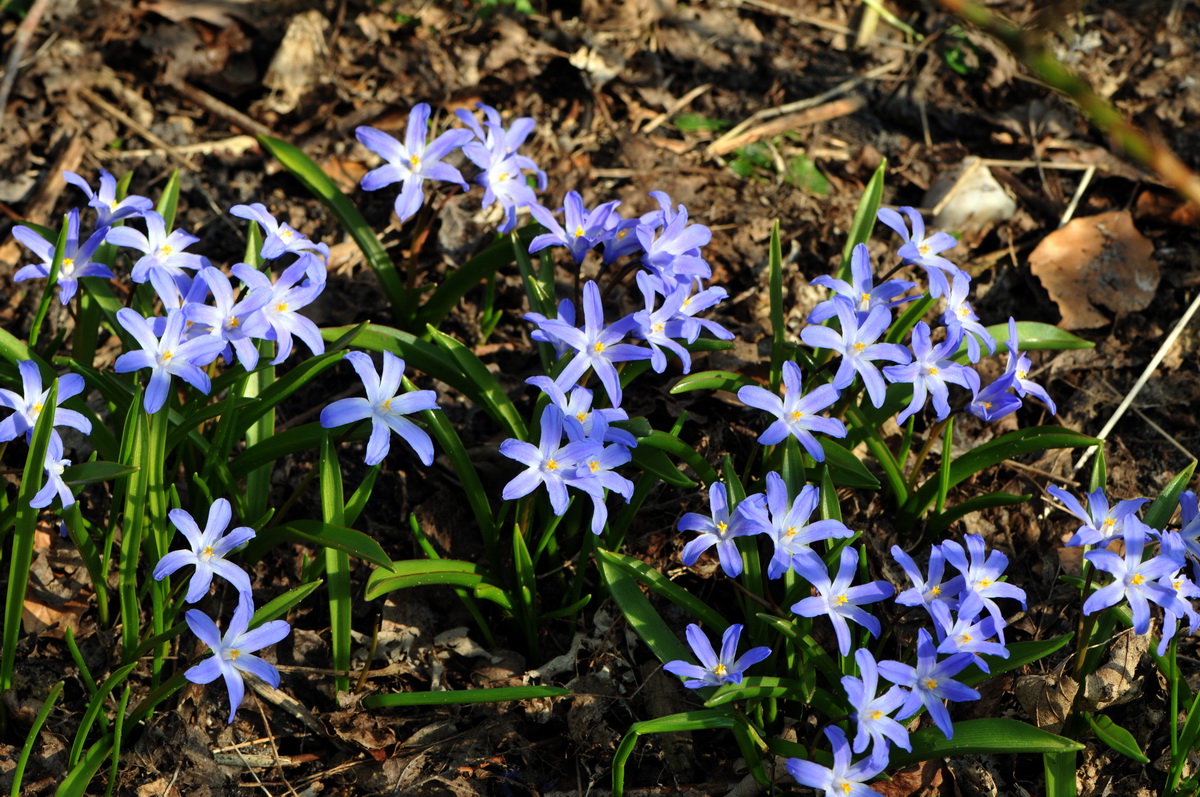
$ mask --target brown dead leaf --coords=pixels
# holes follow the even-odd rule
[[[1142,695],[1144,678],[1136,676],[1138,665],[1147,652],[1149,645],[1149,636],[1127,632],[1118,637],[1110,646],[1108,660],[1092,674],[1085,678],[1084,695],[1080,703],[1081,710],[1096,711],[1112,706],[1131,702]]]
[[[1119,315],[1144,309],[1152,300],[1159,281],[1159,269],[1154,257],[1154,245],[1136,229],[1129,211],[1115,211],[1077,219],[1047,236],[1029,256],[1030,267],[1057,305],[1062,316],[1061,326],[1066,329],[1081,329],[1105,326],[1110,320],[1096,308],[1096,304]]]
[[[940,758],[926,761],[892,774],[890,781],[871,784],[871,788],[885,797],[937,797],[943,793],[943,763]]]
[[[1027,714],[1033,717],[1036,725],[1040,728],[1052,733],[1057,733],[1062,727],[1079,687],[1071,677],[1060,672],[1023,676],[1018,678],[1013,686],[1016,696]]]

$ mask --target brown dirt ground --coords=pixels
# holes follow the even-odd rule
[[[539,13],[478,15],[466,2],[69,0],[52,4],[26,52],[0,128],[0,241],[21,218],[48,224],[79,198],[58,179],[60,170],[135,172],[133,191],[154,196],[174,167],[183,164],[179,225],[203,237],[204,252],[217,263],[240,260],[244,228],[223,213],[233,203],[258,201],[335,251],[330,287],[312,315],[323,326],[387,316],[373,277],[326,211],[242,135],[256,131],[239,115],[298,145],[336,177],[391,247],[408,246],[391,224],[389,197],[353,191],[371,161],[352,133],[359,123],[399,131],[412,104],[427,100],[444,114],[480,100],[539,121],[528,152],[549,171],[551,198],[577,187],[588,204],[616,197],[637,211],[649,209],[648,190],[663,189],[715,232],[709,260],[733,298],[723,320],[746,342],[708,365],[759,372],[769,331],[764,271],[771,222],[782,224],[792,337],[817,296],[807,281],[835,266],[862,186],[883,157],[889,161],[885,204],[920,205],[927,189],[966,156],[1096,165],[1074,217],[1126,209],[1152,243],[1161,279],[1149,304],[1081,332],[1096,348],[1036,358],[1037,373],[1059,402],[1058,424],[1097,433],[1188,305],[1199,279],[1195,222],[1153,177],[1119,160],[1071,107],[1028,78],[1012,59],[928,2],[888,2],[887,7],[927,37],[919,43],[884,23],[856,47],[863,6],[849,0],[533,2]],[[220,700],[198,686],[185,689],[128,745],[116,785],[117,794],[606,794],[613,746],[631,722],[698,705],[653,666],[610,602],[588,607],[582,625],[544,628],[539,660],[527,660],[504,638],[485,651],[469,618],[447,592],[396,593],[384,606],[357,602],[361,668],[373,626],[381,631],[368,692],[517,684],[528,670],[570,652],[554,683],[573,682],[575,697],[510,706],[369,711],[330,692],[327,610],[312,599],[292,615],[295,633],[275,650],[288,702],[249,698],[231,727]],[[1047,27],[1062,56],[1128,115],[1161,137],[1189,163],[1200,162],[1197,92],[1200,10],[1191,4],[1126,1],[1038,15],[1032,3],[1012,0],[998,4],[1013,20]],[[993,170],[1018,203],[1012,220],[972,233],[962,264],[975,276],[982,319],[1060,321],[1058,307],[1028,268],[1029,255],[1054,229],[1079,185],[1081,171],[1012,167]],[[1123,497],[1154,494],[1200,450],[1194,402],[1200,395],[1194,332],[1184,334],[1109,439],[1110,491]],[[19,688],[3,697],[14,717],[0,747],[0,785],[4,789],[33,712],[51,684],[66,678],[66,691],[39,741],[25,781],[27,794],[49,794],[62,776],[84,689],[57,628],[42,622],[21,638]],[[1012,578],[1030,591],[1031,609],[1013,624],[1024,639],[1068,631],[1067,596],[1055,576],[1079,565],[1058,555],[1069,521],[1036,499],[1027,505],[971,518],[965,525],[1013,555]],[[381,478],[362,523],[396,559],[417,556],[406,525],[414,511],[435,543],[456,558],[477,556],[447,468],[423,469],[396,451]],[[804,152],[830,182],[825,196],[798,189],[768,167],[743,178],[706,150],[716,137],[679,115],[732,122],[839,87],[828,116],[763,138],[763,157],[783,165]],[[637,794],[723,794],[746,774],[728,736],[700,733],[685,739],[652,738],[631,759],[629,782]],[[1156,764],[1146,770],[1092,742],[1081,760],[1081,794],[1135,794],[1160,782],[1166,734],[1164,692],[1152,666],[1143,665],[1139,700],[1109,713],[1132,731]],[[33,569],[47,623],[72,620],[93,674],[107,673],[115,651],[113,630],[97,626],[77,557],[47,534]],[[669,396],[670,380],[651,381],[630,399],[660,429],[685,408],[693,421],[684,436],[710,458],[747,452],[757,429],[723,396]],[[486,342],[479,339],[480,294],[469,294],[445,326],[480,352],[515,398],[534,369],[517,277],[505,273],[498,288],[505,319]],[[899,777],[889,794],[1038,794],[1041,769],[1030,759],[987,757],[934,766]],[[631,549],[714,601],[724,594],[711,566],[680,573],[674,519],[701,499],[663,489],[652,496],[627,541]],[[450,197],[420,258],[428,280],[479,247],[492,220],[477,216],[474,197]],[[1072,454],[1052,454],[1003,467],[960,489],[956,499],[991,490],[1040,495],[1047,481],[1070,485]],[[24,255],[12,242],[0,245],[0,325],[22,337],[40,291],[10,282]],[[486,474],[502,477],[498,429],[450,395],[451,414]],[[274,552],[256,568],[256,590],[263,600],[296,585],[308,551],[298,546]],[[845,492],[841,507],[850,522],[871,529],[872,549],[883,552],[893,541],[887,508],[869,495]],[[957,716],[1025,716],[1006,676]],[[311,464],[288,460],[276,477],[280,501]],[[267,77],[286,30],[301,55]],[[283,409],[284,421],[328,399],[315,393]],[[976,444],[995,430],[963,426],[960,445]],[[11,12],[0,18],[0,35],[11,42],[18,20]],[[1054,421],[1035,408],[1019,415],[1023,426]],[[871,249],[880,258],[892,242],[878,233]],[[1195,675],[1195,641],[1180,648]],[[202,103],[213,96],[237,114]],[[1056,659],[1030,671],[1054,671]]]

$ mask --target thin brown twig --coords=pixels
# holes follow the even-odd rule
[[[21,61],[32,37],[41,19],[49,5],[49,0],[35,0],[14,35],[3,78],[0,82],[0,125],[3,121],[8,100],[14,86]]]

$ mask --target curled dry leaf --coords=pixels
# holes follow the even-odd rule
[[[1014,691],[1025,712],[1032,718],[1038,727],[1051,733],[1058,733],[1062,727],[1079,687],[1071,677],[1060,670],[1056,672],[1023,676],[1017,679],[1014,686]]]
[[[1108,324],[1110,320],[1097,309],[1097,305],[1119,315],[1144,309],[1151,301],[1159,282],[1159,271],[1152,242],[1138,232],[1128,211],[1115,211],[1077,219],[1047,236],[1030,255],[1030,267],[1057,305],[1062,316],[1061,326],[1066,329],[1094,328]]]
[[[1084,683],[1084,695],[1080,702],[1080,710],[1096,711],[1130,702],[1142,695],[1144,678],[1135,676],[1140,662],[1149,649],[1149,635],[1137,635],[1127,631],[1115,640],[1109,650],[1109,658],[1096,672],[1086,677]]]

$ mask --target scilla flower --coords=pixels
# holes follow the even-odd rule
[[[686,631],[686,637],[694,653],[703,666],[698,666],[682,660],[668,661],[662,668],[668,672],[686,678],[684,686],[691,689],[722,685],[728,683],[741,684],[746,669],[770,656],[772,649],[764,646],[753,648],[740,657],[735,659],[739,639],[744,626],[740,624],[730,625],[723,634],[720,655],[716,654],[709,640],[697,624],[689,624]]]
[[[280,678],[277,668],[252,653],[280,641],[290,632],[290,625],[285,620],[273,620],[249,631],[249,624],[255,610],[248,597],[242,596],[223,637],[212,619],[198,610],[190,610],[184,615],[188,625],[194,634],[211,649],[215,655],[186,670],[184,677],[192,683],[207,684],[222,676],[228,689],[231,710],[228,721],[232,723],[237,709],[244,698],[245,688],[243,673],[250,673],[274,688],[279,688]]]
[[[192,550],[175,550],[164,555],[153,571],[154,580],[161,580],[181,568],[190,565],[194,566],[185,600],[194,604],[207,594],[214,575],[219,575],[236,587],[241,594],[249,595],[252,589],[248,574],[224,557],[255,536],[255,531],[248,527],[238,527],[225,534],[233,517],[229,500],[222,498],[212,503],[204,531],[200,530],[191,514],[181,509],[174,509],[169,514],[170,521],[187,539]]]

